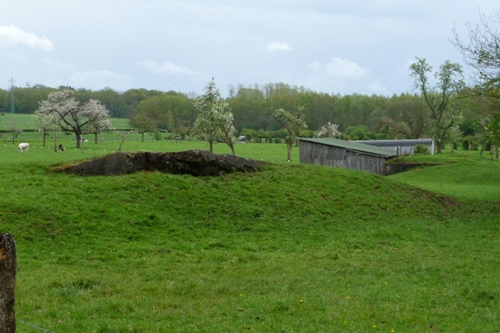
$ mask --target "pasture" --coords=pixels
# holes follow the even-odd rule
[[[499,183],[499,162],[460,152],[437,157],[446,165],[416,170],[389,177],[383,177],[362,172],[298,164],[298,150],[294,150],[293,162],[287,163],[285,144],[240,144],[235,147],[237,155],[273,162],[260,172],[252,174],[231,174],[221,177],[197,177],[147,172],[115,177],[81,177],[53,173],[50,165],[68,163],[117,151],[121,140],[110,137],[99,143],[84,143],[83,149],[76,150],[71,139],[58,140],[68,148],[63,154],[54,152],[53,140],[43,146],[39,138],[26,136],[14,143],[7,141],[0,145],[0,232],[10,232],[16,237],[18,258],[16,313],[19,332],[122,332],[497,332],[500,325],[500,190],[491,184]],[[196,148],[207,149],[206,143],[196,142],[150,141],[142,142],[131,138],[123,143],[122,150],[177,151]],[[30,152],[17,153],[17,144],[23,140],[31,142]],[[216,144],[216,153],[229,153],[226,145]]]
[[[0,116],[0,132],[7,132],[12,128],[23,129],[23,131],[30,132],[38,130],[38,126],[33,122],[33,118],[31,114],[23,114],[11,113],[5,112],[4,116]],[[129,129],[128,119],[120,118],[109,118],[114,128],[118,130]]]

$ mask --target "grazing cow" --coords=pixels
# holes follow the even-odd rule
[[[23,152],[25,149],[25,151],[29,151],[29,144],[27,143],[20,143],[18,147],[18,151],[21,152]]]
[[[60,152],[64,152],[65,149],[63,145],[61,144],[59,144],[59,150]]]

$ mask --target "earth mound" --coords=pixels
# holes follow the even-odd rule
[[[86,176],[106,175],[107,176],[121,175],[144,171],[157,171],[175,174],[189,174],[195,176],[218,176],[233,172],[256,172],[265,162],[253,160],[227,154],[215,154],[209,151],[203,150],[187,150],[189,151],[163,153],[146,151],[132,152],[119,152],[79,163],[80,164],[62,166],[56,169],[57,172],[66,173],[72,173],[77,175]]]

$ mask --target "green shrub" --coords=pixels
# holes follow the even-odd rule
[[[429,153],[428,147],[425,145],[421,144],[417,144],[415,147],[414,154],[419,155],[428,155]]]

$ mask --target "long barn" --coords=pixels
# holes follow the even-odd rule
[[[391,149],[396,150],[399,155],[410,155],[414,154],[417,145],[421,145],[426,146],[428,151],[430,155],[434,155],[434,141],[431,139],[405,139],[403,140],[387,140],[353,141],[357,143],[361,143],[378,147]]]
[[[397,156],[396,150],[376,147],[364,144],[330,138],[298,138],[300,150],[300,163],[307,164],[321,165],[361,170],[383,175],[386,173],[384,166],[388,160]]]

